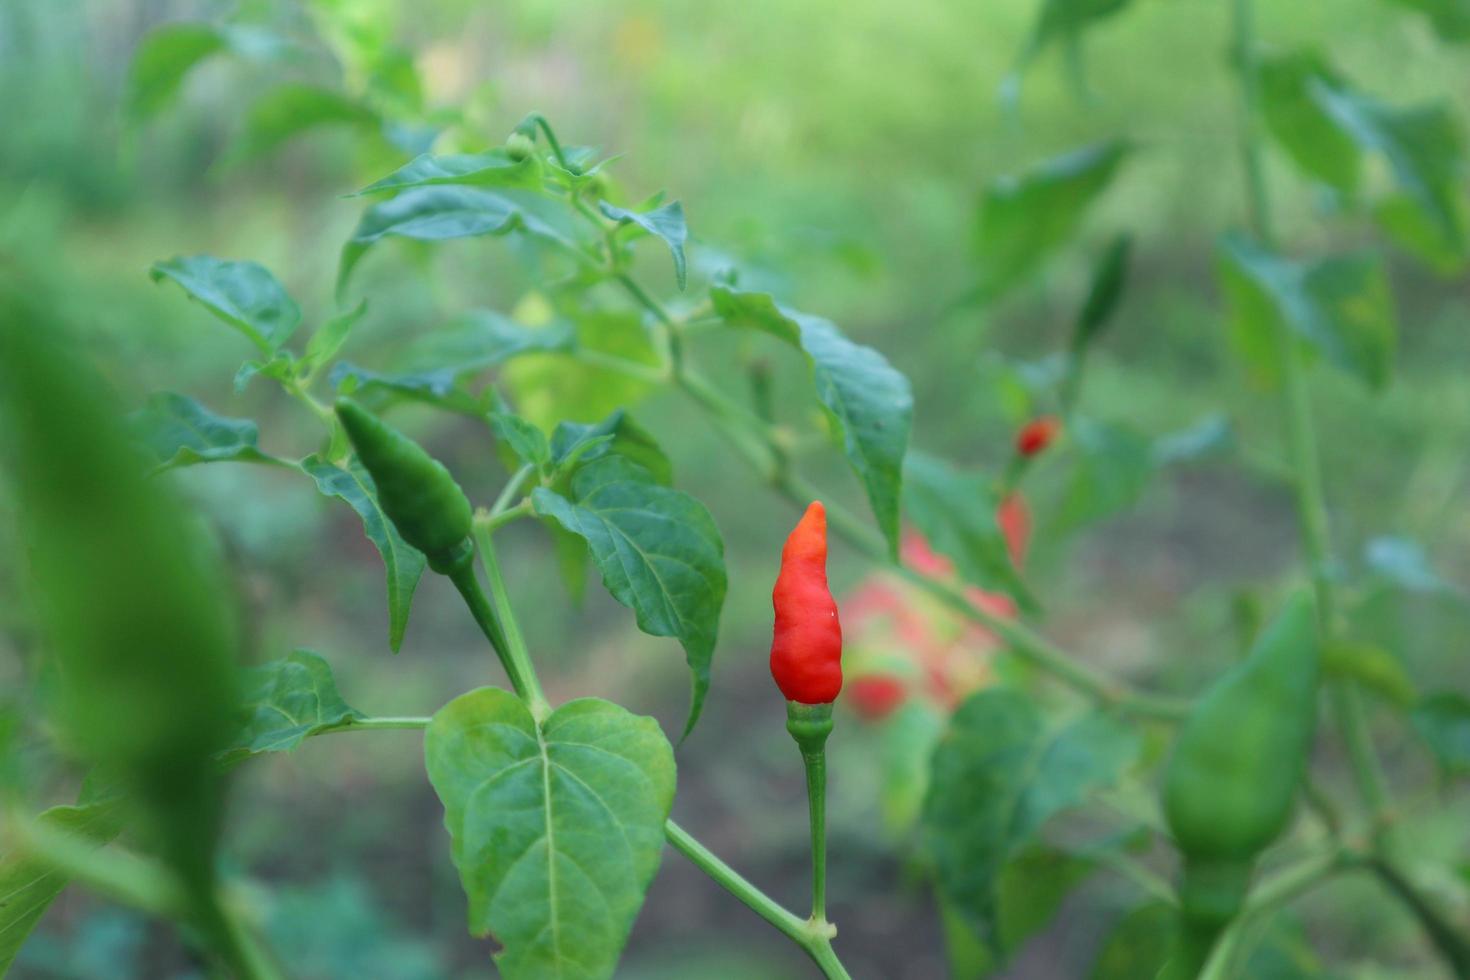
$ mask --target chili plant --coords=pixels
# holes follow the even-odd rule
[[[0,971],[68,881],[176,923],[222,971],[254,980],[290,975],[252,926],[214,860],[228,771],[332,734],[423,739],[426,775],[439,799],[473,934],[495,938],[494,963],[505,977],[612,977],[667,844],[809,955],[825,977],[849,976],[826,904],[826,751],[843,685],[842,632],[826,581],[827,533],[901,584],[903,598],[969,624],[1007,657],[1000,681],[940,677],[942,696],[920,712],[901,648],[890,661],[855,660],[849,684],[861,715],[896,749],[894,829],[936,891],[956,976],[991,973],[1050,919],[1075,884],[1103,870],[1129,883],[1140,899],[1101,954],[1095,977],[1247,976],[1263,922],[1301,894],[1341,874],[1366,874],[1420,922],[1427,944],[1454,976],[1470,976],[1466,927],[1408,863],[1370,724],[1382,705],[1408,714],[1447,772],[1462,771],[1470,706],[1450,692],[1419,697],[1396,660],[1351,635],[1316,448],[1308,372],[1336,368],[1375,390],[1387,383],[1396,339],[1390,281],[1376,252],[1296,258],[1275,229],[1263,159],[1275,147],[1306,177],[1368,211],[1392,240],[1443,269],[1461,269],[1467,252],[1461,136],[1442,106],[1396,107],[1357,91],[1319,51],[1266,49],[1253,37],[1251,0],[1232,0],[1232,69],[1238,83],[1247,228],[1220,239],[1219,273],[1239,354],[1278,393],[1306,565],[1242,660],[1205,689],[1177,695],[1106,673],[1041,632],[1042,601],[1023,564],[1035,467],[1056,457],[1075,464],[1064,518],[1081,523],[1128,507],[1153,471],[1217,446],[1226,431],[1214,423],[1157,441],[1086,414],[1084,379],[1090,352],[1107,337],[1126,283],[1133,239],[1121,231],[1099,253],[1068,342],[1046,370],[1015,378],[1026,416],[997,474],[910,451],[913,397],[904,375],[830,321],[750,286],[736,263],[696,271],[682,202],[627,196],[597,149],[564,144],[545,117],[532,112],[497,145],[444,154],[400,124],[426,121],[423,107],[371,83],[338,92],[291,86],[263,96],[248,134],[249,153],[265,153],[292,133],[267,124],[311,110],[400,136],[375,154],[423,150],[356,193],[367,202],[338,259],[334,309],[297,345],[303,309],[263,265],[197,254],[158,261],[151,269],[252,346],[235,385],[269,382],[319,423],[317,450],[298,458],[264,452],[256,424],[164,392],[126,418],[59,338],[69,329],[17,279],[0,290],[1,403],[39,633],[56,666],[55,733],[92,771],[76,805],[8,817],[0,887]],[[449,578],[502,669],[427,717],[368,717],[343,700],[327,660],[304,649],[242,672],[223,568],[170,483],[171,470],[221,463],[279,467],[354,511],[384,564],[389,648],[401,646],[416,587],[426,572]],[[676,792],[676,741],[698,737],[728,584],[718,516],[676,485],[671,458],[634,416],[636,394],[663,387],[682,397],[772,493],[803,510],[775,581],[771,665],[808,778],[813,881],[811,910],[786,908],[668,817]],[[679,644],[690,676],[689,711],[674,740],[653,720],[593,695],[553,704],[538,676],[537,638],[522,630],[496,533],[520,521],[538,523],[574,579],[589,563],[644,632]],[[438,244],[490,235],[528,258],[536,304],[470,312],[418,338],[399,364],[372,371],[342,358],[374,297],[368,262],[395,241]],[[1123,139],[1082,148],[989,186],[980,207],[980,272],[961,305],[991,304],[1043,266],[1137,150]],[[236,28],[193,23],[162,28],[139,52],[128,103],[137,120],[160,111],[202,58],[268,49]],[[390,421],[407,402],[474,421],[506,470],[494,500],[471,500],[450,471]],[[805,363],[816,440],[776,415],[761,367],[711,374],[702,352],[709,334],[734,334]],[[1128,4],[1048,3],[1013,79],[1054,40],[1078,52],[1085,30]],[[631,402],[593,419],[541,381],[512,369],[531,355],[565,364],[575,394],[617,378]],[[867,504],[859,514],[802,474],[812,442],[838,448]],[[1090,808],[1104,815],[1111,832],[1083,842],[1048,833],[1062,812]],[[1360,804],[1348,808],[1313,749],[1341,748]],[[1445,5],[1409,3],[1455,40],[1465,27]],[[670,264],[655,282],[634,257],[652,247]],[[404,64],[384,51],[376,70],[401,80]],[[1369,158],[1382,158],[1385,181],[1363,179]]]

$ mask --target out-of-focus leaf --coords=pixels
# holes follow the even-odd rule
[[[258,448],[258,426],[250,420],[226,418],[213,413],[193,399],[175,393],[158,393],[150,397],[146,407],[130,416],[131,428],[156,457],[160,468],[182,467],[205,462],[230,461],[283,464],[281,460],[263,453]]]
[[[721,535],[704,505],[689,495],[658,485],[646,469],[621,457],[611,454],[580,467],[572,477],[566,496],[540,486],[531,494],[535,512],[584,539],[611,595],[634,612],[639,628],[650,635],[676,637],[684,648],[692,676],[692,702],[685,728],[686,736],[698,719],[709,684],[710,669],[727,582]]]
[[[1113,316],[1124,290],[1132,241],[1131,236],[1122,233],[1111,241],[1094,266],[1088,292],[1075,324],[1072,345],[1073,356],[1081,356],[1100,335]]]
[[[1071,419],[1069,433],[1070,445],[1075,451],[1076,461],[1056,518],[1059,527],[1073,528],[1117,514],[1131,507],[1143,493],[1155,471],[1153,445],[1144,435],[1119,425],[1079,416]]]
[[[255,102],[248,111],[241,136],[231,155],[235,160],[255,158],[272,152],[285,142],[307,131],[326,126],[344,126],[376,132],[381,126],[382,120],[372,108],[338,91],[300,83],[287,83],[267,93]]]
[[[354,458],[346,470],[316,455],[312,455],[301,461],[301,469],[314,480],[321,494],[342,499],[357,512],[363,523],[364,531],[381,555],[387,573],[387,595],[390,629],[390,648],[395,652],[399,650],[406,627],[413,595],[426,564],[425,556],[406,542],[378,504],[375,486],[365,468]]]
[[[210,56],[226,49],[226,38],[219,28],[203,23],[179,23],[162,26],[148,34],[135,52],[129,73],[126,98],[127,112],[133,120],[140,121],[149,118],[167,106],[177,94],[185,77],[192,68]]]
[[[1173,906],[1158,901],[1136,907],[1121,919],[1109,935],[1090,975],[1090,980],[1135,980],[1157,976],[1169,957],[1179,929],[1178,910]]]
[[[321,656],[306,650],[295,650],[287,657],[249,669],[243,705],[247,718],[232,744],[222,755],[227,762],[262,753],[294,750],[307,736],[347,725],[364,715],[344,702],[337,690],[330,666]]]
[[[153,265],[150,274],[155,283],[167,278],[179,284],[191,298],[199,302],[220,319],[239,330],[266,354],[274,353],[293,333],[301,321],[301,309],[266,267],[253,262],[229,261],[201,255],[192,257],[180,257]]]
[[[1067,376],[1071,364],[1065,355],[1055,354],[1031,361],[1008,357],[994,351],[988,351],[979,359],[978,382],[982,389],[992,393],[998,407],[1006,419],[1018,425],[1045,413],[1053,400],[1053,394]]]
[[[880,806],[885,827],[895,839],[906,839],[917,822],[928,786],[928,761],[945,725],[945,718],[931,702],[918,698],[909,698],[884,722],[882,732],[882,780]]]
[[[1314,177],[1343,192],[1352,193],[1357,188],[1361,166],[1359,146],[1324,104],[1317,89],[1321,87],[1341,88],[1344,82],[1317,52],[1299,48],[1260,58],[1261,102],[1262,112],[1269,131],[1298,166]]]
[[[1377,390],[1386,385],[1391,374],[1397,330],[1393,299],[1381,259],[1370,252],[1336,256],[1307,263],[1290,262],[1242,236],[1230,235],[1223,238],[1219,251],[1220,278],[1231,307],[1236,343],[1261,377],[1274,380],[1279,372],[1278,331],[1284,329],[1335,364]]]
[[[1155,466],[1165,466],[1188,462],[1230,451],[1235,447],[1236,434],[1229,417],[1219,413],[1208,414],[1188,427],[1160,437],[1155,440],[1152,447],[1152,456]]]
[[[1389,536],[1378,536],[1369,541],[1364,550],[1364,561],[1369,572],[1396,587],[1411,592],[1463,597],[1460,589],[1437,574],[1431,566],[1420,544],[1408,538]]]
[[[936,550],[950,558],[965,579],[983,588],[1003,590],[1024,607],[1035,609],[1036,602],[1012,561],[1006,539],[996,519],[997,501],[986,476],[977,472],[963,472],[937,458],[915,452],[909,454],[905,467],[905,506],[908,514],[920,531]]]
[[[165,481],[146,480],[143,462],[116,408],[103,397],[103,383],[73,353],[65,327],[41,300],[15,292],[0,279],[0,438],[27,567],[36,625],[59,682],[53,705],[69,746],[94,765],[113,772],[136,802],[142,833],[176,874],[191,902],[209,902],[214,882],[213,854],[222,814],[219,775],[210,757],[229,740],[238,697],[236,660],[239,649],[231,589],[218,553]]]
[[[673,751],[655,721],[596,698],[576,700],[559,707],[540,727],[519,698],[496,688],[482,688],[456,698],[435,715],[425,737],[425,758],[430,781],[444,806],[452,856],[468,899],[470,932],[497,940],[496,964],[506,980],[536,980],[547,977],[594,980],[611,977],[664,850],[664,827],[676,789]]]
[[[333,358],[345,343],[354,326],[367,313],[367,304],[364,300],[354,308],[334,316],[323,323],[310,337],[304,354],[303,361],[309,370],[325,363]]]
[[[1322,652],[1322,669],[1330,675],[1350,680],[1377,692],[1391,702],[1403,706],[1413,703],[1417,696],[1415,686],[1403,663],[1388,650],[1373,644],[1342,641],[1334,641],[1326,644]]]
[[[539,162],[533,154],[517,160],[507,155],[504,149],[496,148],[483,153],[443,155],[422,154],[392,173],[357,192],[354,196],[399,192],[410,188],[440,185],[539,188],[542,182],[542,170]]]
[[[477,310],[465,314],[443,328],[431,332],[422,337],[405,352],[404,364],[412,370],[449,369],[460,375],[485,370],[526,354],[570,351],[578,344],[574,326],[565,320],[554,320],[540,327],[526,326],[493,311]]]
[[[1321,961],[1311,946],[1309,939],[1299,920],[1288,914],[1272,917],[1266,924],[1262,935],[1240,963],[1240,975],[1255,980],[1311,980],[1325,975]]]
[[[1128,151],[1127,145],[1116,141],[1090,146],[1047,161],[1021,174],[998,178],[987,187],[979,211],[977,231],[979,278],[977,297],[984,302],[993,301],[1022,282],[1075,233],[1089,207],[1107,187]]]
[[[958,709],[935,751],[923,819],[926,846],[937,870],[941,891],[998,954],[1004,952],[997,901],[1003,868],[1052,815],[1083,802],[1091,791],[1112,784],[1136,759],[1140,746],[1136,733],[1102,714],[1084,716],[1059,729],[1047,732],[1034,704],[1014,691],[993,689],[976,694]]]
[[[1446,41],[1459,42],[1470,40],[1470,3],[1465,0],[1389,0],[1389,2],[1422,13],[1427,17],[1437,34]]]
[[[1412,724],[1435,755],[1444,773],[1454,776],[1470,775],[1470,700],[1458,693],[1442,692],[1424,697],[1411,713]]]
[[[363,392],[379,396],[385,401],[401,398],[434,404],[455,412],[476,416],[482,413],[484,406],[474,394],[460,386],[460,376],[453,368],[397,373],[385,373],[369,370],[348,361],[342,361],[334,365],[329,377],[339,393],[357,395]]]
[[[779,338],[806,353],[820,400],[841,429],[847,460],[864,485],[875,518],[895,557],[898,550],[900,497],[904,459],[911,427],[913,399],[909,381],[877,351],[848,340],[831,321],[790,310],[777,304],[769,294],[737,291],[717,286],[710,294],[716,310],[730,326],[758,329]]]
[[[655,482],[664,486],[672,485],[672,463],[652,435],[636,423],[627,413],[620,409],[601,422],[593,424],[560,423],[552,435],[550,443],[551,460],[560,470],[587,463],[611,454],[622,456],[647,470]]]
[[[506,410],[493,412],[490,416],[490,423],[500,443],[509,449],[519,463],[532,466],[543,475],[551,461],[551,452],[546,435],[532,423]]]
[[[507,366],[503,377],[514,398],[518,413],[548,431],[563,421],[592,423],[620,408],[634,405],[654,389],[659,355],[638,315],[629,311],[599,310],[578,313],[574,322],[553,318],[539,330],[575,330],[575,337],[569,346],[648,366],[652,377],[648,380],[562,357],[524,357]]]
[[[1390,106],[1353,89],[1318,53],[1296,49],[1262,60],[1263,111],[1271,132],[1304,171],[1347,194],[1356,191],[1363,154],[1377,154],[1385,160],[1397,184],[1395,194],[1377,205],[1378,216],[1387,231],[1408,248],[1436,266],[1452,271],[1462,265],[1470,243],[1463,186],[1464,142],[1452,112],[1445,105]]]
[[[50,905],[70,883],[68,877],[50,865],[21,855],[0,853],[0,977],[7,974],[23,944]],[[67,833],[86,843],[101,847],[117,836],[123,825],[123,812],[118,798],[83,805],[52,807],[38,816],[36,822],[47,829]]]
[[[676,201],[643,213],[623,209],[602,201],[599,209],[610,219],[623,223],[632,223],[664,241],[672,253],[678,287],[681,291],[685,289],[687,276],[685,249],[688,233],[682,204]]]
[[[562,203],[532,192],[510,188],[492,190],[458,186],[428,186],[412,188],[367,210],[341,253],[337,287],[340,295],[357,263],[374,244],[390,236],[422,241],[438,241],[487,235],[504,235],[518,229],[569,249],[576,249],[579,235],[566,214]]]

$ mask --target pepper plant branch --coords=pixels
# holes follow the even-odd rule
[[[1380,856],[1370,856],[1365,865],[1414,915],[1457,978],[1465,980],[1470,977],[1470,945],[1443,917],[1405,876]]]
[[[528,649],[513,612],[494,548],[491,529],[483,522],[477,520],[474,525],[474,536],[481,559],[486,571],[496,609],[499,615],[505,646],[503,657],[512,679],[520,678],[515,690],[526,703],[539,725],[551,712],[551,707],[542,690],[538,676],[531,662]]]
[[[1217,942],[1198,980],[1225,980],[1232,975],[1231,962],[1245,930],[1257,919],[1294,900],[1350,866],[1350,855],[1335,848],[1327,853],[1306,857],[1267,878],[1252,890],[1248,903]]]
[[[1334,593],[1329,573],[1331,544],[1315,433],[1303,364],[1294,338],[1284,329],[1279,331],[1288,441],[1294,468],[1294,481],[1301,534],[1316,595],[1321,642],[1329,643],[1335,623]],[[1255,47],[1252,0],[1232,0],[1233,51],[1240,80],[1241,146],[1252,227],[1265,244],[1275,244],[1271,203],[1263,169],[1259,104],[1259,68]],[[1386,795],[1381,765],[1372,743],[1359,691],[1347,681],[1328,681],[1328,695],[1353,766],[1359,791],[1380,829],[1384,822]]]

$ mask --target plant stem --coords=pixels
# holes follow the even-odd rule
[[[1366,865],[1413,913],[1456,977],[1462,980],[1470,979],[1470,946],[1441,915],[1397,869],[1380,857],[1371,857]]]
[[[811,918],[814,922],[821,923],[826,921],[826,852],[825,819],[826,777],[825,752],[804,752],[802,756],[805,770],[809,807],[813,877],[812,884],[812,905]]]
[[[357,718],[338,728],[329,729],[325,731],[366,730],[377,729],[384,730],[407,729],[419,729],[426,728],[431,721],[429,717],[390,716],[378,717]]]
[[[851,980],[831,947],[832,927],[819,928],[815,923],[800,918],[786,909],[738,873],[675,823],[669,819],[665,824],[665,838],[689,860],[719,885],[778,930],[802,947],[830,980]]]
[[[1335,850],[1326,854],[1305,858],[1268,878],[1252,890],[1249,902],[1216,943],[1198,980],[1224,980],[1231,975],[1230,964],[1243,932],[1252,921],[1286,904],[1325,881],[1348,866],[1347,856],[1342,851]]]
[[[541,688],[539,679],[531,663],[528,649],[511,606],[494,547],[491,530],[485,523],[475,522],[473,533],[503,630],[504,649],[502,658],[516,688],[517,693],[525,702],[538,723],[551,714],[551,708]]]
[[[1335,624],[1335,604],[1330,572],[1331,544],[1319,458],[1305,373],[1295,339],[1283,328],[1279,333],[1288,440],[1295,471],[1294,481],[1301,534],[1316,597],[1321,643],[1330,642]],[[1264,176],[1261,149],[1258,66],[1255,49],[1252,0],[1232,0],[1233,49],[1241,82],[1242,151],[1252,228],[1265,244],[1275,243],[1271,204]],[[1375,818],[1375,833],[1383,827],[1387,796],[1381,766],[1372,742],[1359,691],[1348,681],[1328,681],[1328,695],[1353,766],[1360,793]]]

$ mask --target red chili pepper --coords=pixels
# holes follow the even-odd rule
[[[1045,450],[1061,430],[1061,421],[1055,416],[1046,415],[1036,418],[1021,428],[1016,439],[1016,450],[1020,455],[1028,457],[1033,456]]]
[[[855,678],[850,686],[849,696],[858,714],[867,721],[878,721],[888,716],[906,700],[908,692],[902,680],[892,674],[870,674]]]
[[[775,621],[770,658],[772,675],[786,699],[805,704],[827,704],[836,698],[842,687],[841,657],[842,639],[837,607],[829,589],[826,574],[827,541],[825,509],[819,501],[812,502],[783,547],[781,568],[773,590]]]
[[[1006,541],[1012,562],[1018,569],[1022,567],[1028,547],[1031,530],[1031,515],[1025,499],[1018,492],[1007,495],[997,508],[996,518],[1002,534]]]

